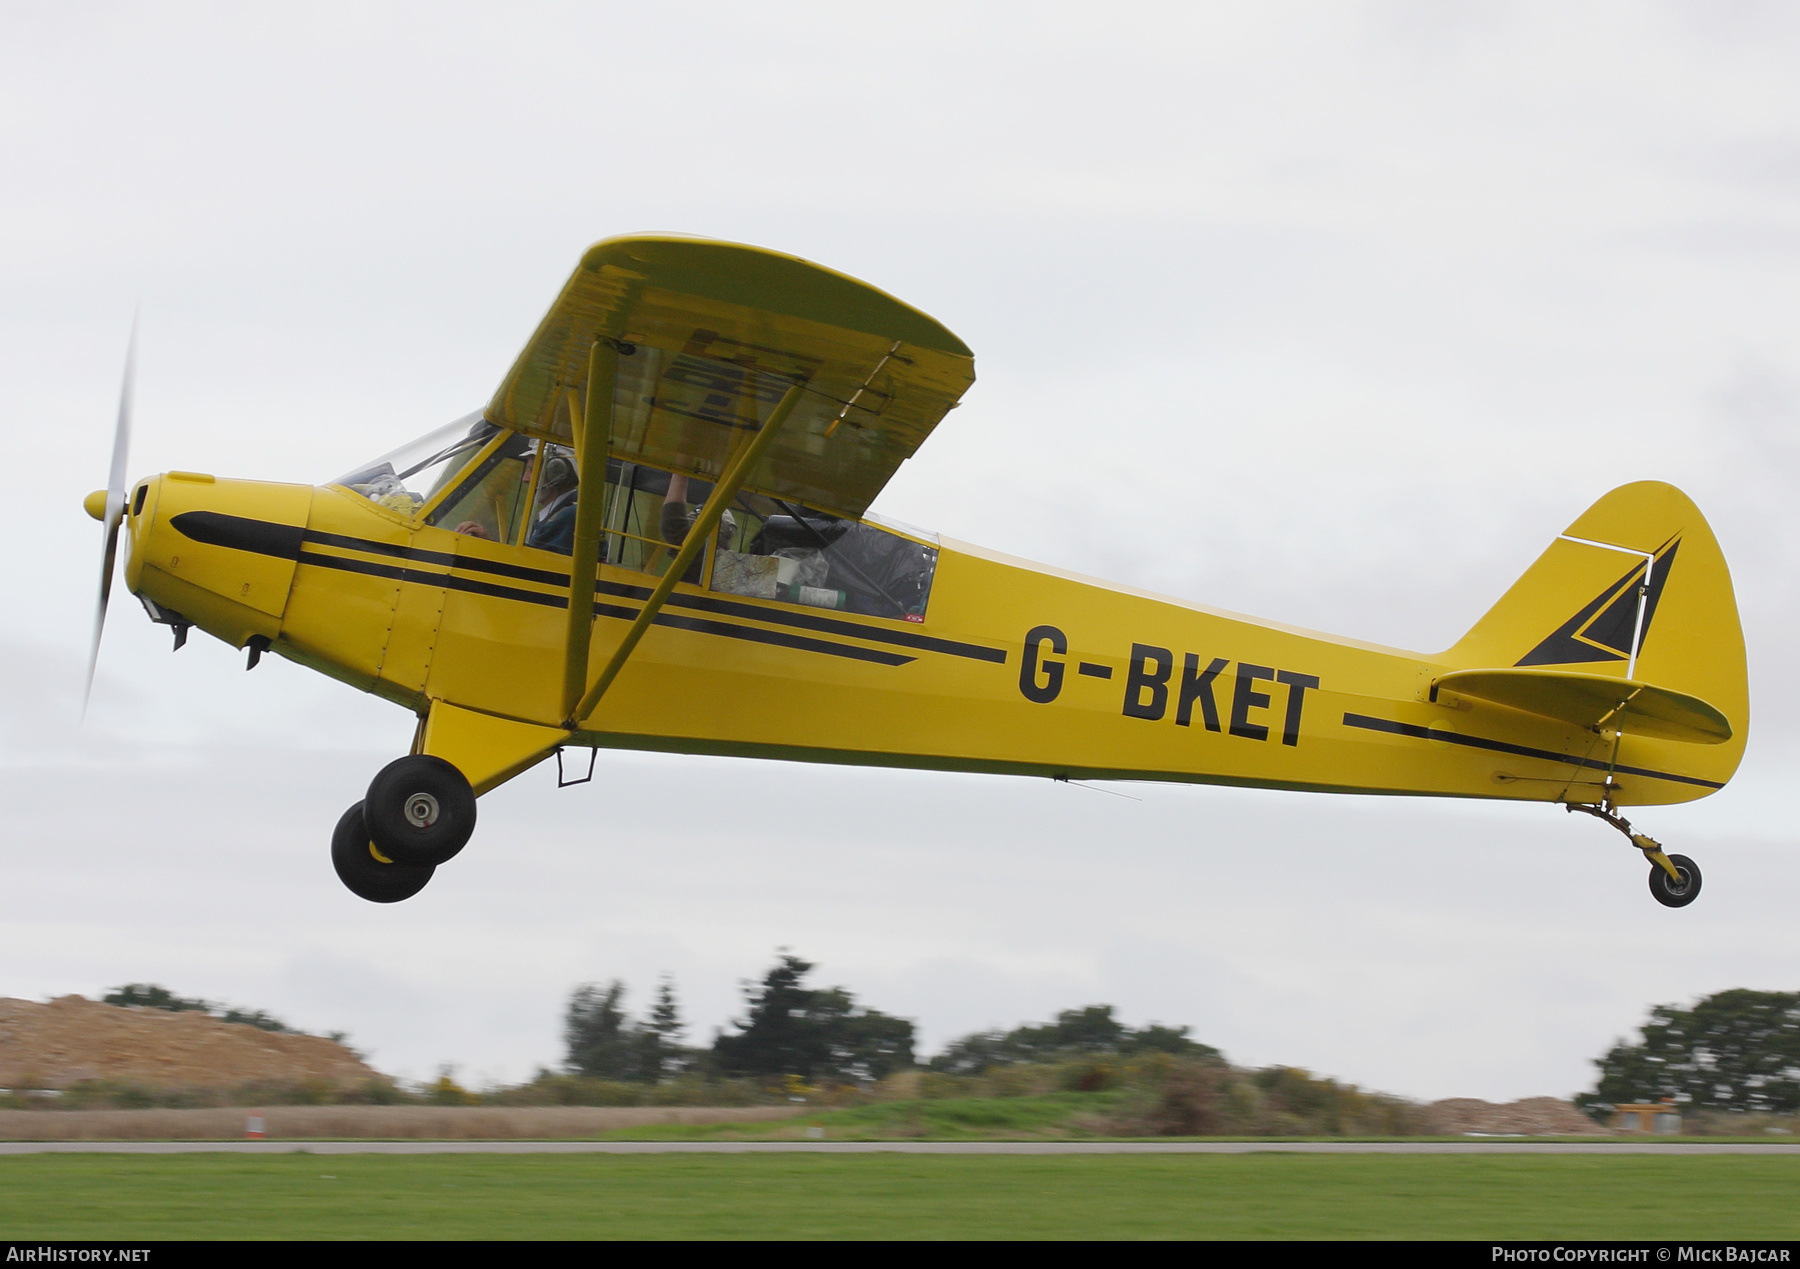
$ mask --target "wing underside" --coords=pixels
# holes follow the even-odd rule
[[[486,412],[493,423],[548,440],[569,444],[582,413],[591,346],[602,339],[618,351],[609,451],[618,458],[714,481],[745,434],[759,430],[792,385],[804,383],[801,400],[745,483],[746,489],[856,518],[973,382],[973,359],[965,345],[939,323],[871,286],[799,259],[751,247],[674,236],[609,239],[590,249],[495,395]]]

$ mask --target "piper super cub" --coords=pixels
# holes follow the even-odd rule
[[[628,748],[1078,779],[1181,781],[1320,791],[1500,798],[1558,804],[1605,819],[1645,855],[1654,898],[1676,908],[1698,896],[1699,868],[1632,829],[1618,808],[1690,801],[1724,787],[1744,753],[1748,700],[1744,646],[1727,566],[1707,522],[1684,494],[1661,482],[1624,485],[1586,510],[1453,648],[1426,655],[1280,626],[1032,564],[875,516],[868,505],[974,381],[972,352],[943,325],[871,286],[788,254],[681,236],[633,236],[592,246],[484,408],[317,488],[171,471],[126,486],[130,360],[108,487],[85,502],[106,533],[95,656],[122,529],[125,585],[180,646],[194,627],[259,657],[272,651],[416,713],[412,751],[383,768],[336,825],[330,854],[342,882],[363,899],[390,903],[413,895],[471,839],[480,795],[567,747]]]

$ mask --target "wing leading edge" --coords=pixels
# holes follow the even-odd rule
[[[967,346],[938,322],[871,286],[804,260],[755,247],[676,236],[608,238],[589,249],[501,385],[485,412],[490,422],[544,439],[569,444],[582,413],[592,346],[602,340],[618,350],[609,451],[616,457],[716,481],[745,432],[759,430],[793,384],[804,382],[803,396],[743,487],[856,519],[974,381],[973,358]]]

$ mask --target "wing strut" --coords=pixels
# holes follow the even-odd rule
[[[680,549],[591,688],[565,717],[564,726],[574,731],[591,714],[678,583],[712,537],[723,514],[801,400],[807,385],[803,379],[792,383],[765,423],[740,447],[683,540]],[[586,641],[584,636],[581,660],[576,661],[574,640],[571,636],[565,684],[585,669]],[[591,557],[585,574],[576,572],[590,579],[588,592],[582,604],[584,634],[591,626],[593,561]],[[596,395],[591,385],[587,417],[593,419]],[[571,633],[574,629],[576,595],[571,591]],[[603,486],[605,457],[603,450],[598,461]],[[588,458],[585,451],[582,457],[585,493]],[[594,537],[598,534],[599,517],[596,510]],[[597,544],[590,547],[590,556],[596,556]],[[610,421],[610,392],[607,409]],[[617,357],[608,347],[607,355]],[[582,530],[577,528],[578,544]],[[590,373],[590,385],[596,382]]]
[[[573,534],[564,675],[561,702],[563,718],[572,718],[585,685],[594,615],[593,607],[604,510],[618,352],[614,341],[603,335],[593,342],[590,352],[584,411],[570,413],[578,467],[577,509]]]

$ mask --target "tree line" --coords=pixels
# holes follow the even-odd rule
[[[664,977],[644,1018],[628,1015],[624,983],[582,984],[571,995],[564,1018],[565,1068],[570,1074],[626,1083],[657,1084],[683,1075],[780,1080],[792,1076],[809,1083],[869,1084],[913,1068],[954,1076],[975,1076],[1010,1066],[1042,1066],[1080,1058],[1166,1056],[1192,1064],[1225,1066],[1220,1050],[1190,1038],[1188,1026],[1127,1027],[1103,1004],[1059,1012],[1054,1021],[964,1035],[926,1063],[917,1060],[914,1022],[859,1005],[843,986],[816,988],[806,983],[814,964],[784,952],[760,980],[745,985],[744,1013],[704,1047],[687,1045],[673,980]],[[1597,1085],[1574,1099],[1579,1107],[1601,1117],[1614,1106],[1670,1100],[1687,1109],[1759,1114],[1800,1113],[1800,993],[1731,989],[1684,1006],[1654,1006],[1636,1041],[1620,1040],[1597,1060]],[[206,1013],[221,1020],[291,1035],[296,1030],[268,1013],[178,995],[157,984],[131,983],[105,993],[104,1004]]]
[[[914,1065],[914,1023],[858,1006],[850,992],[840,987],[812,988],[804,983],[814,964],[784,953],[759,982],[746,985],[745,1016],[717,1036],[709,1049],[689,1048],[679,1042],[684,1031],[671,979],[663,978],[648,1016],[640,1022],[629,1017],[622,1006],[626,985],[615,979],[606,985],[584,984],[573,991],[565,1017],[566,1066],[572,1073],[611,1080],[656,1082],[681,1073],[697,1072],[724,1077],[797,1077],[808,1082],[868,1083]]]
[[[745,985],[745,1011],[706,1048],[686,1047],[673,982],[665,976],[646,1018],[635,1020],[624,1011],[625,985],[619,980],[579,985],[572,993],[565,1017],[566,1068],[573,1074],[609,1080],[655,1082],[689,1072],[732,1078],[799,1078],[803,1081],[866,1084],[917,1066],[914,1022],[858,1005],[850,991],[840,986],[814,988],[805,982],[815,965],[784,952],[761,979]],[[976,1074],[997,1066],[1049,1062],[1072,1056],[1160,1053],[1219,1061],[1219,1050],[1188,1039],[1189,1027],[1127,1027],[1114,1018],[1112,1005],[1096,1005],[1060,1013],[1054,1023],[966,1035],[925,1065],[930,1069],[956,1075]]]
[[[784,952],[760,980],[745,985],[744,1013],[706,1047],[687,1047],[672,980],[663,978],[646,1018],[635,1020],[624,1011],[624,983],[586,984],[573,991],[565,1018],[566,1069],[573,1074],[617,1081],[655,1083],[681,1074],[866,1084],[907,1069],[922,1069],[954,1076],[977,1076],[1003,1067],[1051,1064],[1081,1058],[1168,1055],[1194,1065],[1226,1067],[1220,1050],[1192,1039],[1189,1026],[1127,1027],[1107,1004],[1061,1011],[1055,1021],[963,1035],[925,1063],[916,1058],[914,1022],[864,1007],[842,986],[815,988],[806,983],[814,964]],[[1615,1105],[1671,1100],[1686,1108],[1785,1115],[1800,1112],[1800,994],[1732,989],[1704,998],[1690,1007],[1656,1005],[1636,1042],[1620,1041],[1594,1062],[1599,1072],[1594,1090],[1575,1097],[1576,1105],[1600,1117]]]
[[[146,1007],[175,1012],[199,1012],[226,1022],[247,1025],[277,1034],[301,1034],[283,1021],[261,1010],[240,1009],[204,999],[182,997],[159,985],[132,983],[115,988],[103,996],[102,1002],[109,1005]],[[334,1033],[330,1038],[339,1039],[343,1033]]]

